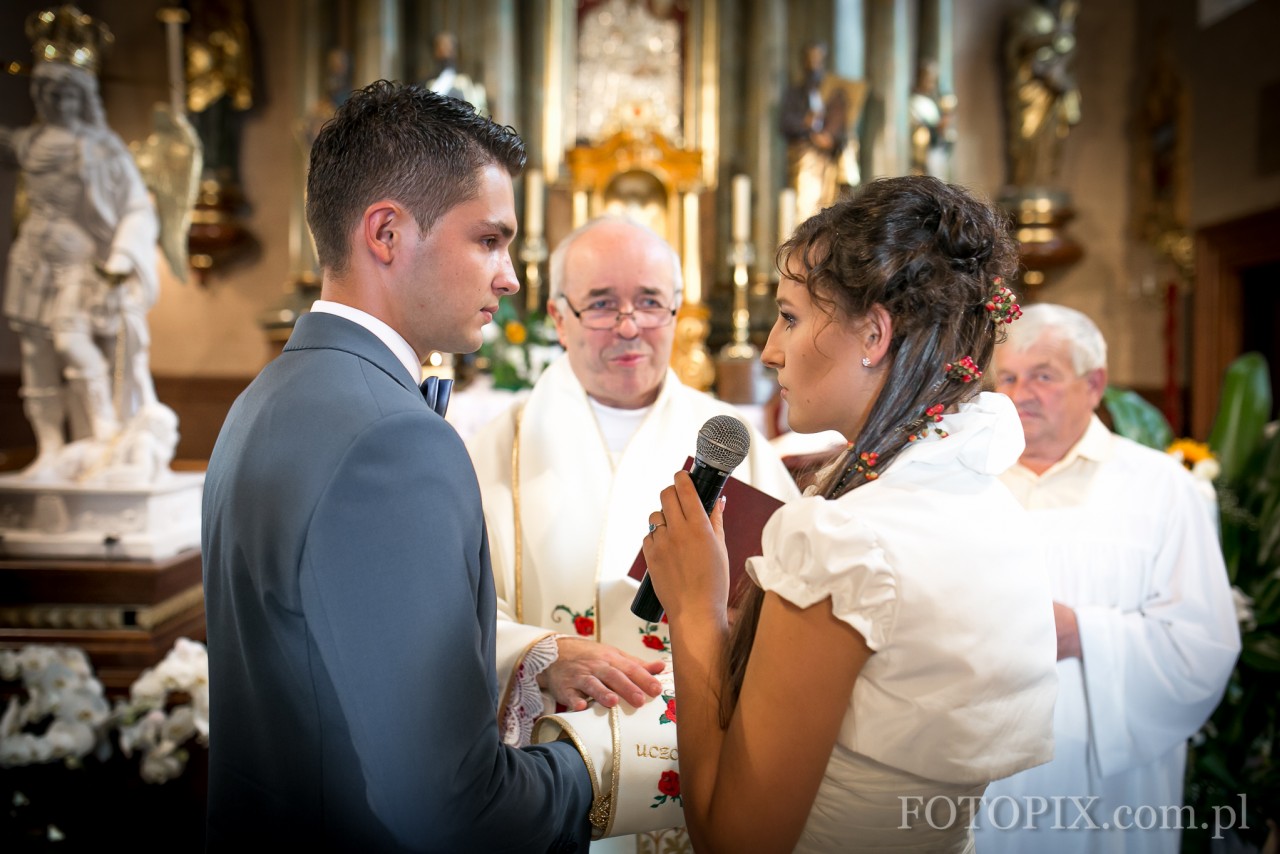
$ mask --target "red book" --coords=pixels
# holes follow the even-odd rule
[[[762,555],[761,535],[764,525],[783,502],[731,476],[727,480],[721,494],[727,498],[724,517],[725,538],[729,561],[730,575],[729,591],[731,601],[744,571],[747,558]],[[647,571],[642,549],[637,555],[628,575],[639,582]],[[690,471],[694,459],[688,458],[684,466],[684,471]]]

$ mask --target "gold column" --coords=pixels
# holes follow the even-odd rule
[[[867,0],[868,21],[867,48],[867,77],[871,85],[871,109],[867,124],[872,143],[868,161],[864,158],[864,181],[876,177],[905,175],[909,171],[910,159],[909,116],[908,106],[912,73],[910,66],[911,46],[908,0]]]
[[[556,184],[563,168],[565,151],[573,145],[576,124],[573,95],[576,64],[576,4],[567,0],[548,0],[547,7],[545,64],[543,70],[543,124],[542,165],[548,184]],[[580,224],[578,202],[575,194],[574,205],[575,225]],[[585,214],[580,222],[586,222]]]
[[[399,33],[400,27],[399,2],[395,0],[358,0],[356,11],[356,23],[355,54],[353,66],[355,72],[354,85],[360,87],[380,79],[394,80],[401,76],[401,63]]]

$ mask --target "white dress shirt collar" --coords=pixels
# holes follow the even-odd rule
[[[378,337],[392,352],[405,367],[415,384],[420,384],[422,380],[421,361],[413,349],[405,339],[391,327],[381,320],[361,310],[342,303],[320,299],[312,304],[311,311],[337,315],[358,324]]]

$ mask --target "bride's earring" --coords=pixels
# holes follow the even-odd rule
[[[870,368],[872,363],[869,357],[865,356],[861,358],[861,363],[864,368]]]

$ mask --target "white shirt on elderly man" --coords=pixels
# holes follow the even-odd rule
[[[1113,434],[1095,416],[1079,442],[1058,462],[1039,476],[1017,464],[1001,478],[1025,507],[1047,555],[1054,599],[1076,611],[1082,656],[1058,661],[1060,688],[1055,713],[1054,761],[991,784],[977,822],[978,846],[983,852],[1178,852],[1180,835],[1174,809],[1182,804],[1187,740],[1203,725],[1220,700],[1241,646],[1235,611],[1215,526],[1189,473],[1174,458]],[[1149,816],[1169,816],[1150,828]]]

